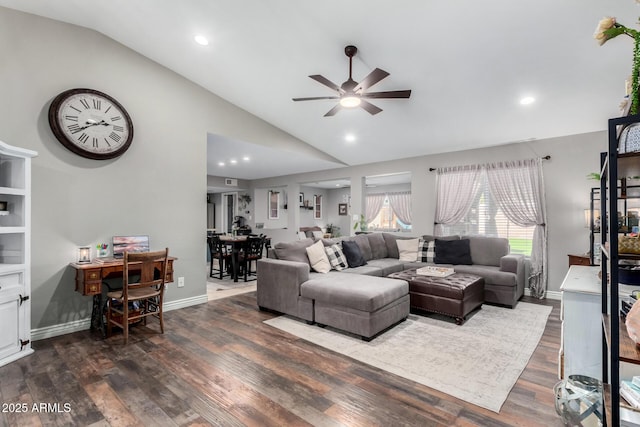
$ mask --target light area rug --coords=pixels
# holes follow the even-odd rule
[[[442,318],[412,315],[405,321],[368,342],[364,342],[360,338],[328,328],[324,329],[287,316],[280,316],[263,322],[313,343],[389,372],[427,386],[468,402],[495,412],[499,411],[536,348],[541,337],[552,307],[520,302],[513,309],[484,305],[481,310],[474,312],[463,325],[459,326]]]

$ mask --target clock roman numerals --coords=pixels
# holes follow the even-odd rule
[[[63,117],[67,120],[75,122],[78,122],[78,116],[66,115]]]
[[[78,138],[78,140],[84,144],[85,144],[89,137],[86,133],[83,132]]]
[[[121,126],[115,125],[113,125],[113,130],[117,132],[123,132],[124,130],[125,129]]]
[[[111,134],[109,136],[113,141],[118,142],[120,141],[121,138],[122,137],[114,132],[111,132]]]
[[[90,107],[90,105],[86,99],[80,99],[79,101],[85,109],[89,109]]]
[[[113,116],[115,117],[111,117],[111,121],[114,122],[122,119],[122,116]]]
[[[68,126],[68,130],[73,134],[75,134],[81,131],[83,131],[82,130],[78,124],[73,124]]]

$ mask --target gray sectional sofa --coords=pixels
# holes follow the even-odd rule
[[[356,242],[367,264],[362,266],[324,273],[312,272],[305,250],[315,242],[311,239],[276,244],[269,256],[258,261],[257,301],[260,308],[291,315],[307,321],[322,323],[317,317],[322,317],[326,320],[338,315],[331,308],[340,307],[339,311],[347,317],[339,320],[338,328],[367,337],[374,335],[390,325],[391,321],[401,321],[408,313],[408,286],[405,281],[386,278],[389,274],[407,269],[425,266],[425,262],[401,261],[396,240],[407,238],[387,233],[370,233],[344,238]],[[469,241],[472,265],[438,265],[454,267],[455,271],[479,275],[485,279],[485,302],[514,307],[524,293],[525,279],[525,256],[509,254],[509,245],[507,239],[478,236],[462,236]],[[322,239],[326,247],[342,239]],[[456,235],[438,239],[453,240],[462,238]],[[363,304],[367,305],[365,310],[351,310]],[[372,294],[363,303],[363,292]],[[425,235],[424,240],[433,240],[434,236]],[[360,322],[360,326],[354,326],[353,322]]]

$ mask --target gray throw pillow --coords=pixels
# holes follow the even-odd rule
[[[442,264],[465,265],[471,265],[473,264],[470,251],[470,243],[468,239],[456,240],[447,240],[435,239],[435,264]]]
[[[362,254],[359,245],[354,241],[350,241],[344,240],[342,243],[343,252],[347,260],[348,265],[350,268],[362,266],[367,264]]]

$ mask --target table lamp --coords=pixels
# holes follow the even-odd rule
[[[91,248],[88,246],[82,246],[78,248],[78,263],[90,263]]]

